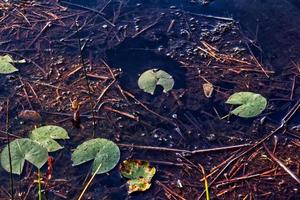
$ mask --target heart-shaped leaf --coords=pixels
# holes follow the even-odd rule
[[[15,62],[14,61],[10,55],[3,55],[5,56],[0,56],[0,74],[8,74],[18,71],[18,69],[13,66],[15,65],[11,64]]]
[[[27,138],[22,138],[24,139],[17,139],[11,142],[10,145],[11,161],[12,173],[20,175],[22,172],[25,160],[29,162],[38,168],[40,168],[44,165],[48,158],[48,154],[47,149],[42,146],[39,144]],[[10,164],[9,157],[8,144],[3,150],[1,153],[1,164],[4,169],[8,172],[10,172]]]
[[[155,167],[150,167],[148,161],[134,160],[125,160],[120,166],[120,172],[122,176],[131,179],[127,181],[129,188],[128,193],[130,193],[138,191],[144,191],[150,188],[151,184],[151,180],[154,175],[155,175],[156,171]]]
[[[139,77],[138,82],[138,84],[139,88],[143,90],[145,92],[149,93],[153,95],[156,87],[157,85],[161,85],[163,88],[165,93],[169,91],[173,88],[174,84],[174,80],[171,75],[166,72],[162,70],[156,69],[151,69],[146,71]]]
[[[94,160],[93,165],[93,173],[97,172],[97,174],[100,174],[105,173],[111,170],[116,166],[119,161],[120,157],[120,151],[117,145],[113,142],[109,140],[101,138],[95,138],[97,139],[92,139],[81,144],[76,148],[72,155],[73,166],[76,166],[92,160]]]
[[[47,152],[53,152],[63,148],[59,143],[54,140],[55,139],[69,139],[69,137],[67,131],[61,127],[52,125],[46,125],[48,126],[43,126],[33,130],[30,135],[29,138],[35,141],[44,147],[49,151]]]
[[[266,108],[267,104],[267,102],[266,98],[259,94],[258,94],[251,92],[238,92],[230,96],[226,102],[228,104],[237,105],[241,105],[231,111],[232,114],[245,118],[249,118],[254,117],[262,113],[262,111]]]

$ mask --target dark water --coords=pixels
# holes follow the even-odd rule
[[[116,69],[121,68],[119,80],[121,86],[135,94],[138,99],[143,100],[151,107],[157,110],[162,114],[171,118],[176,114],[173,124],[162,124],[159,118],[152,119],[148,123],[156,127],[146,128],[141,125],[133,125],[122,133],[121,124],[129,122],[120,120],[108,125],[100,124],[101,136],[115,137],[109,134],[121,132],[122,143],[147,144],[155,146],[176,147],[193,149],[206,148],[235,144],[225,138],[238,138],[238,134],[233,133],[225,127],[227,122],[221,124],[204,116],[203,112],[210,113],[214,107],[224,115],[226,112],[218,99],[209,100],[206,102],[195,100],[195,106],[192,101],[198,97],[190,94],[188,106],[184,107],[173,107],[174,102],[163,102],[170,97],[157,90],[157,95],[153,98],[138,91],[136,81],[139,75],[146,70],[155,67],[160,68],[172,74],[175,80],[175,89],[181,92],[187,87],[191,87],[186,79],[189,74],[180,62],[170,56],[160,53],[160,49],[168,48],[170,38],[159,29],[151,39],[145,37],[127,38],[119,45],[112,45],[101,54],[110,66]],[[217,17],[232,18],[237,21],[242,33],[260,47],[250,46],[260,62],[275,72],[275,75],[279,77],[293,66],[292,62],[300,63],[300,0],[214,0],[204,6],[201,0],[128,0],[123,12],[130,12],[134,9],[139,9],[142,13],[152,9],[158,9],[164,11],[190,13],[208,15]],[[139,193],[128,197],[124,186],[125,182],[120,176],[117,170],[113,170],[108,176],[101,176],[89,190],[91,199],[111,199],[115,200],[130,199],[159,199],[160,190],[155,184],[147,194]],[[56,172],[58,177],[70,173],[67,177],[75,187],[81,188],[84,176],[90,169],[86,166],[73,169],[67,168],[61,172]],[[270,107],[281,106],[269,119],[278,124],[287,111],[299,98],[299,89],[296,88],[294,100],[271,103]],[[151,153],[142,150],[138,152],[126,151],[122,158],[133,157],[145,159],[169,160],[169,154],[155,152]],[[263,133],[258,133],[254,136],[249,136],[253,133],[246,132],[248,128],[254,126],[255,120],[239,120],[239,132],[245,133],[244,138],[238,139],[234,142],[247,142],[252,138],[259,139]],[[94,9],[100,9],[104,1],[89,1],[70,0],[70,2]],[[191,122],[191,118],[196,127],[191,132],[187,129],[183,131],[188,133],[188,137],[182,137],[180,130],[175,129]],[[172,172],[175,181],[180,176],[175,168],[159,165],[158,170]],[[236,84],[220,80],[219,84],[227,91],[235,88]],[[87,132],[70,129],[73,136],[82,139],[87,136]],[[98,51],[88,47],[84,56],[96,57]],[[204,161],[210,166],[217,165],[213,161],[223,156],[221,154]],[[71,166],[70,161],[66,162],[57,162],[57,168],[64,169],[65,165]],[[6,97],[10,90],[6,88],[0,88],[1,97]],[[60,161],[70,159],[70,153],[60,155]],[[293,125],[299,125],[300,118],[299,113],[293,120]],[[220,139],[200,139],[202,138],[215,137],[214,132],[218,132]],[[66,144],[69,150],[73,149],[77,146],[71,142]],[[157,179],[164,180],[167,175],[159,172]],[[0,78],[0,85],[10,81],[8,79]],[[270,98],[278,98],[278,94],[270,94]],[[150,116],[143,116],[142,119],[147,122]],[[90,33],[88,31],[80,36],[84,37]],[[72,199],[76,194],[70,194]],[[287,81],[283,77],[281,81]],[[89,126],[86,130],[92,130]],[[1,176],[7,173],[1,172]],[[109,133],[101,133],[107,131]]]

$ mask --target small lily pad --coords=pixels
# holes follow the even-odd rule
[[[266,98],[259,94],[251,92],[238,92],[230,96],[226,102],[228,104],[237,105],[241,105],[231,111],[232,114],[245,118],[249,118],[254,117],[262,113],[264,109],[265,109],[267,105],[267,101]]]
[[[15,62],[14,61],[10,55],[3,55],[5,56],[0,56],[0,74],[8,74],[18,71],[18,69],[13,66],[15,65],[11,64]]]
[[[129,193],[130,193],[138,191],[144,191],[150,188],[151,184],[151,180],[154,175],[155,175],[156,171],[155,167],[150,167],[149,163],[148,161],[134,160],[124,160],[120,167],[120,172],[122,176],[127,178],[129,179],[127,182],[129,187],[128,192]]]
[[[17,139],[13,141],[10,143],[11,163],[12,170],[11,173],[20,175],[22,172],[24,166],[25,160],[29,162],[38,168],[40,168],[44,165],[48,158],[48,153],[46,148],[35,142],[30,139],[26,138],[22,138],[24,139]],[[1,164],[4,169],[8,172],[10,172],[10,164],[9,157],[8,144],[3,150],[1,153]]]
[[[97,139],[92,139],[85,142],[79,145],[75,150],[72,155],[73,166],[81,165],[82,164],[89,161],[94,160],[93,165],[93,173],[97,172],[97,174],[100,174],[105,173],[111,170],[116,166],[119,161],[120,157],[120,151],[117,145],[113,142],[109,140],[101,138],[95,138]]]
[[[166,72],[162,70],[156,69],[151,69],[146,71],[139,77],[138,81],[138,85],[140,89],[141,89],[145,92],[149,93],[153,95],[157,85],[159,85],[163,87],[163,92],[167,93],[169,91],[173,88],[174,84],[174,80],[172,76]]]
[[[44,147],[49,151],[47,152],[53,152],[63,148],[59,143],[54,140],[55,139],[69,139],[69,137],[67,131],[61,127],[52,125],[46,125],[48,126],[44,126],[34,129],[29,136],[29,138],[35,141]]]

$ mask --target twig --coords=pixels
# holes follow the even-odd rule
[[[152,23],[141,30],[132,36],[132,38],[136,38],[137,37],[141,34],[154,26],[159,22],[160,18],[159,18],[153,23]]]
[[[293,79],[293,82],[290,95],[290,100],[293,100],[294,90],[295,90],[296,80],[297,76],[295,75]]]
[[[205,153],[218,151],[235,149],[249,146],[252,145],[248,143],[246,144],[236,145],[232,146],[222,147],[206,149],[196,150],[191,151],[189,150],[177,149],[173,148],[161,147],[148,146],[129,144],[125,144],[119,143],[118,145],[121,147],[129,147],[134,148],[151,150],[164,151],[174,152],[192,154]]]
[[[101,12],[97,10],[83,6],[76,4],[64,1],[62,1],[60,2],[71,6],[72,6],[87,10],[93,12],[97,14],[106,22],[113,27],[115,27],[115,24],[114,24],[108,20],[102,15],[105,15]]]
[[[276,157],[267,147],[265,144],[265,143],[263,144],[265,149],[272,159],[283,169],[295,180],[300,184],[300,179],[287,167],[277,158]]]
[[[79,34],[79,30],[78,28],[79,26],[78,21],[75,21],[76,33],[78,40],[79,49],[80,55],[80,60],[83,67],[84,74],[88,90],[89,97],[90,101],[91,108],[94,110],[92,110],[93,122],[93,137],[95,136],[96,128],[96,122],[95,115],[94,106],[92,102],[92,94],[89,81],[87,77],[87,68],[84,62],[83,55],[83,51],[81,42]]]
[[[27,101],[31,109],[32,111],[33,109],[33,107],[29,99],[28,92],[27,94],[26,86],[22,80],[20,76],[18,76],[19,79],[23,87],[22,88],[25,95]]]
[[[40,32],[33,40],[29,45],[28,48],[29,49],[38,39],[46,30],[47,28],[51,26],[51,22],[47,22],[45,26],[44,26]]]
[[[193,15],[207,18],[212,19],[222,20],[227,21],[233,21],[235,20],[231,18],[216,16],[210,15],[200,14],[191,12],[187,12],[185,13],[192,14]]]
[[[267,72],[260,63],[254,55],[254,54],[250,47],[248,43],[246,41],[246,45],[248,49],[248,50],[251,54],[253,59],[254,59],[254,62],[258,65],[256,66],[260,66],[259,67],[263,72],[268,79],[270,77]]]
[[[104,109],[108,111],[114,112],[129,118],[134,120],[138,122],[139,121],[139,117],[137,116],[135,116],[131,114],[121,111],[117,110],[107,106],[104,106]]]
[[[105,94],[108,90],[116,81],[116,79],[115,79],[106,87],[105,87],[97,99],[97,101],[94,106],[93,109],[95,110],[97,106],[100,102]]]
[[[176,197],[177,197],[177,199],[183,200],[187,200],[185,198],[176,193],[171,189],[169,188],[165,185],[160,182],[161,181],[156,180],[155,182],[162,187],[163,187],[164,191],[165,190],[172,195]]]

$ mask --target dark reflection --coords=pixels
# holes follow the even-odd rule
[[[167,44],[167,39],[165,36],[161,36],[157,41],[150,41],[142,38],[134,39],[127,39],[115,48],[107,51],[107,58],[109,65],[115,68],[122,68],[122,73],[120,79],[121,84],[124,88],[129,89],[138,89],[137,82],[140,74],[149,69],[156,68],[161,69],[167,72],[172,75],[175,81],[174,89],[185,88],[185,69],[177,62],[171,58],[163,55],[159,55],[155,50],[160,47],[162,47]],[[162,87],[157,87],[156,93],[159,94],[163,91]]]

